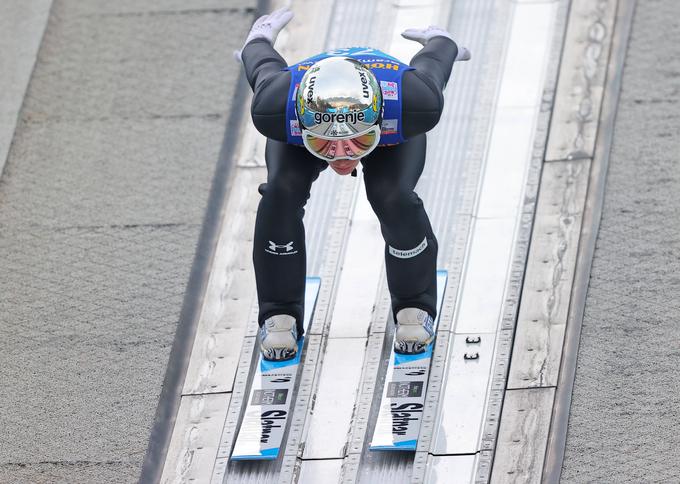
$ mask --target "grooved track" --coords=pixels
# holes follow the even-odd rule
[[[458,294],[464,254],[481,176],[494,105],[505,34],[505,20],[501,14],[507,6],[491,0],[487,1],[459,1],[452,6],[446,29],[456,33],[456,40],[473,52],[474,62],[455,65],[445,95],[445,109],[441,122],[428,136],[428,156],[425,169],[416,189],[421,196],[430,216],[440,247],[438,267],[449,269],[449,280],[444,302],[428,391],[428,412],[424,414],[424,433],[419,444],[419,451],[415,457],[403,454],[370,452],[364,447],[359,470],[359,482],[418,482],[423,479],[433,429],[432,424],[438,401],[444,363],[446,357],[455,301]],[[378,409],[377,403],[371,410],[367,435],[370,439]],[[385,372],[378,374],[376,397],[378,402]],[[388,341],[392,333],[388,329],[386,337]]]

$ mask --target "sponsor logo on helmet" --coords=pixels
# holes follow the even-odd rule
[[[312,103],[314,94],[314,88],[315,84],[316,76],[312,76],[308,79],[306,89],[307,89],[306,98],[308,104]]]
[[[359,75],[362,86],[362,93],[364,98],[368,99],[370,96],[368,85],[368,80],[366,74],[363,72],[359,71]]]
[[[314,113],[314,119],[315,123],[319,124],[323,122],[326,123],[355,123],[360,122],[365,120],[365,113],[362,111],[352,111],[345,113]]]
[[[305,111],[305,102],[304,97],[300,94],[298,97],[298,104],[299,108],[298,109],[299,113],[301,116],[304,115]]]

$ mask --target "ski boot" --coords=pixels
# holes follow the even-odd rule
[[[434,339],[434,320],[427,312],[418,308],[404,308],[396,313],[397,325],[394,340],[394,349],[396,353],[411,354],[415,354],[424,352],[426,348]]]
[[[298,333],[295,318],[289,315],[283,314],[279,314],[266,319],[260,330],[260,348],[263,358],[267,360],[281,361],[291,359],[296,356],[298,347]]]

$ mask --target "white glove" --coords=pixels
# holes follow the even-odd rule
[[[439,36],[446,37],[453,40],[451,34],[442,28],[432,25],[431,25],[426,29],[413,28],[405,30],[401,35],[406,39],[418,42],[424,46],[433,38]],[[466,48],[458,45],[458,53],[455,61],[465,61],[471,58],[470,51]]]
[[[470,52],[467,48],[462,46],[458,46],[458,50],[457,55],[455,59],[456,62],[461,61],[465,61],[470,60],[471,56]]]
[[[279,33],[290,21],[294,15],[286,6],[267,15],[262,16],[255,21],[245,41],[243,46],[240,50],[234,51],[234,56],[237,62],[242,62],[241,54],[246,45],[251,41],[258,38],[263,38],[267,40],[273,45]]]

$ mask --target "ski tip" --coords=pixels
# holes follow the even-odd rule
[[[275,448],[273,449],[267,449],[263,450],[260,454],[232,454],[230,460],[235,461],[242,461],[265,460],[273,460],[277,459],[279,452],[279,448]]]
[[[416,451],[417,446],[417,442],[414,441],[413,443],[409,442],[407,443],[391,445],[376,445],[374,446],[370,445],[369,448],[370,451],[396,451],[409,452]]]
[[[276,456],[267,456],[257,455],[254,455],[250,456],[232,456],[230,460],[233,461],[265,461],[274,460],[278,457]]]

